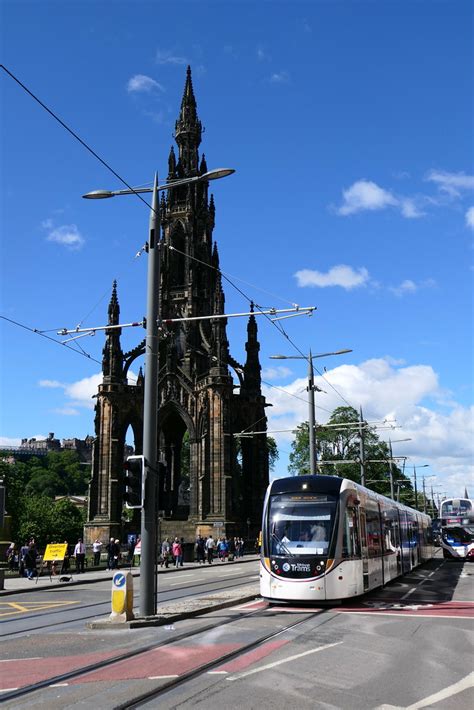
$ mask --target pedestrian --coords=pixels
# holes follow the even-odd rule
[[[209,536],[206,541],[205,546],[207,554],[207,558],[208,564],[212,564],[213,562],[215,544],[212,535],[209,535]]]
[[[36,564],[37,556],[37,551],[34,542],[30,542],[27,552],[25,554],[23,559],[25,572],[28,579],[32,579],[37,576]]]
[[[221,537],[221,538],[217,546],[218,554],[218,556],[221,562],[225,562],[227,558],[228,554],[228,543],[225,537]]]
[[[83,542],[82,538],[80,538],[75,546],[74,552],[76,571],[77,574],[84,573],[85,554],[86,550],[85,544]]]
[[[111,537],[106,547],[107,553],[107,570],[109,570],[113,569],[113,562],[115,546],[115,538]]]
[[[178,537],[175,537],[172,546],[172,552],[176,569],[180,566],[182,558],[183,550],[182,545]]]
[[[181,537],[180,539],[181,547],[180,566],[183,567],[184,565],[184,556],[185,542],[184,537]]]
[[[99,566],[100,564],[101,551],[102,547],[102,542],[98,539],[96,539],[93,543],[92,547],[93,551],[94,559],[94,566]]]
[[[169,538],[165,538],[162,543],[161,548],[161,559],[160,566],[163,567],[168,568],[169,564],[169,560],[171,551],[171,546]]]
[[[230,561],[234,561],[236,551],[235,548],[235,539],[231,537],[229,540],[228,559]]]
[[[136,541],[135,536],[131,535],[129,539],[129,541],[127,551],[127,560],[130,566],[132,566],[133,562],[133,558]]]
[[[70,553],[69,546],[67,542],[68,541],[64,541],[64,545],[66,545],[65,554],[62,563],[60,573],[63,574],[67,573],[69,571],[70,563]]]
[[[17,555],[15,543],[12,542],[7,549],[6,554],[6,558],[9,570],[12,571],[15,569],[15,558]]]
[[[25,566],[24,561],[29,549],[29,545],[28,542],[26,542],[21,546],[19,556],[19,576],[22,577],[26,576]]]
[[[118,569],[121,556],[120,539],[115,539],[112,545],[112,557],[111,562],[112,564],[111,569]]]
[[[205,540],[200,534],[196,539],[195,545],[196,561],[200,564],[205,564]]]

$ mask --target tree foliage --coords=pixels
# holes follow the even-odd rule
[[[11,517],[11,530],[13,539],[18,542],[23,542],[32,535],[41,545],[48,542],[78,539],[81,534],[84,521],[83,513],[69,501],[54,502],[55,496],[68,495],[84,495],[87,491],[91,468],[82,464],[76,451],[49,452],[45,457],[25,457],[10,463],[8,453],[3,451],[3,460],[0,460],[0,477],[5,482],[6,494],[5,509]]]
[[[361,483],[361,454],[359,424],[359,414],[351,407],[338,407],[332,413],[327,425],[316,428],[316,448],[319,474],[336,475]],[[380,440],[374,428],[364,424],[362,431],[364,442],[365,482],[368,487],[385,495],[390,495],[390,451],[387,443]],[[307,421],[298,426],[289,459],[289,472],[298,475],[305,475],[310,473],[309,456],[309,426]],[[392,462],[394,481],[403,480],[403,489],[409,493],[411,486],[410,479]]]

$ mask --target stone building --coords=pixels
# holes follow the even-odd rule
[[[266,431],[265,399],[262,394],[256,317],[252,315],[248,318],[245,363],[240,363],[230,355],[226,319],[183,322],[164,329],[160,342],[159,375],[158,448],[162,464],[158,484],[158,510],[161,536],[178,534],[191,541],[197,533],[256,535],[260,527],[262,504],[269,474],[267,442],[265,433],[239,440],[233,435],[246,429]],[[95,437],[86,539],[122,537],[126,530],[139,531],[139,515],[126,527],[122,518],[123,507],[125,438],[130,426],[133,432],[135,453],[142,453],[144,375],[141,368],[136,383],[130,384],[127,377],[132,363],[144,353],[144,340],[129,352],[122,352],[120,327],[107,330],[102,363],[103,378],[98,390],[95,411]],[[214,197],[208,194],[208,182],[168,189],[162,196],[160,207],[162,229],[160,254],[161,266],[160,312],[163,319],[224,314],[225,301],[216,243],[213,239],[215,216]],[[198,116],[190,69],[188,67],[183,97],[174,135],[179,150],[170,149],[167,182],[208,172],[205,157],[199,157],[202,129]],[[118,325],[120,309],[115,281],[108,311],[108,325]],[[235,386],[231,367],[239,384]]]

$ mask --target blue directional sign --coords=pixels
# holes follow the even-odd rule
[[[118,574],[115,574],[113,579],[113,583],[115,587],[121,588],[125,586],[126,579],[125,575],[121,573],[116,573]]]

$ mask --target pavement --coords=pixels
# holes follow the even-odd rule
[[[136,628],[149,626],[172,625],[174,622],[254,600],[259,594],[259,583],[250,583],[236,589],[219,591],[208,594],[204,597],[188,598],[178,601],[160,603],[157,614],[151,617],[143,617],[125,622],[113,622],[106,618],[90,622],[87,626],[93,629]],[[91,570],[81,574],[68,575],[71,581],[61,582],[59,578],[67,575],[50,577],[47,573],[32,580],[18,577],[5,577],[5,589],[0,590],[0,597],[8,595],[89,584],[96,582],[111,581],[116,570]],[[179,574],[184,571],[194,569],[210,569],[223,563],[216,563],[212,566],[208,564],[187,563],[181,568],[158,568],[158,577],[167,574]],[[231,562],[226,562],[224,566],[229,567],[235,564],[255,562],[259,559],[258,555],[252,554]],[[140,571],[138,567],[126,567],[122,566],[119,571],[131,573],[133,577],[140,577]]]

